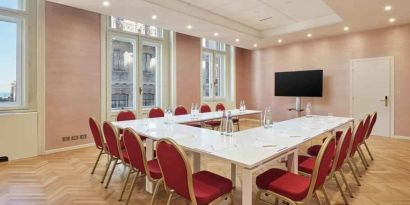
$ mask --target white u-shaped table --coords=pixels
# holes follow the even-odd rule
[[[186,150],[193,153],[193,172],[200,171],[200,162],[201,154],[215,157],[231,163],[231,177],[234,187],[236,182],[236,167],[239,166],[242,170],[241,180],[242,182],[242,204],[247,205],[252,204],[253,173],[260,169],[266,163],[284,156],[288,156],[288,169],[294,173],[298,173],[298,146],[305,142],[337,128],[353,122],[353,118],[326,116],[314,116],[297,118],[276,123],[270,128],[258,127],[242,131],[236,132],[231,136],[224,136],[218,131],[188,126],[180,123],[199,122],[221,118],[221,112],[212,112],[208,113],[202,113],[195,119],[190,115],[174,116],[173,123],[166,123],[165,118],[152,118],[117,122],[113,122],[114,126],[121,128],[130,128],[139,134],[147,137],[146,144],[147,160],[153,159],[154,147],[154,141],[166,138],[172,139]],[[240,113],[239,110],[231,110],[232,116],[239,116],[257,114],[261,115],[261,111],[249,110]],[[152,185],[147,179],[146,188],[147,191],[152,192]]]

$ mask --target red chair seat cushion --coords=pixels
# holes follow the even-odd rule
[[[205,124],[206,124],[213,127],[220,126],[221,122],[220,121],[216,121],[212,120],[213,121],[206,121]]]
[[[239,123],[239,118],[234,118],[232,119],[233,123],[237,124],[235,123]]]
[[[307,149],[307,153],[312,156],[317,156],[321,148],[321,145],[314,145],[312,146]]]
[[[311,157],[299,155],[298,158],[298,170],[300,171],[308,174],[312,174],[314,169],[316,159],[315,157]]]
[[[130,162],[128,153],[127,153],[125,149],[124,151],[123,149],[122,154],[124,161],[124,163],[129,163]]]
[[[207,171],[201,171],[196,173],[192,175],[193,181],[193,187],[197,202],[199,205],[203,205],[208,204],[219,197],[227,193],[231,192],[233,188],[232,183],[229,179]]]
[[[304,199],[307,195],[308,190],[310,182],[310,178],[298,175],[279,169],[273,168],[263,173],[256,178],[256,182],[257,186],[261,189],[269,190],[276,193],[289,198],[295,201],[300,201]]]
[[[202,127],[200,123],[187,123],[186,125],[190,126],[195,127],[201,128]]]
[[[154,179],[158,179],[162,178],[162,175],[159,164],[157,159],[154,159],[147,162],[148,169],[152,178]]]

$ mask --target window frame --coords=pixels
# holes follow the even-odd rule
[[[35,2],[28,2],[25,0],[19,0],[22,5],[22,9],[15,9],[3,7],[0,7],[0,21],[14,23],[16,23],[17,28],[16,45],[16,102],[7,102],[0,103],[0,111],[6,111],[25,110],[29,109],[29,91],[27,79],[27,69],[29,65],[29,46],[30,38],[27,34],[29,29],[29,19],[32,13],[31,4],[35,4]]]

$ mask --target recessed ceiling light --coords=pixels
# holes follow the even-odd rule
[[[235,42],[240,42],[240,40],[241,39],[237,38],[236,37]]]
[[[389,21],[391,23],[395,22],[397,20],[394,18],[390,18]]]
[[[278,41],[278,43],[282,43],[282,39],[278,39],[277,43]]]
[[[110,2],[108,1],[103,1],[103,6],[107,6],[106,7],[110,5]]]
[[[158,19],[157,18],[157,16],[156,15],[152,15],[151,19],[152,18],[154,20]]]
[[[215,36],[219,36],[219,33],[215,32],[214,35]]]
[[[309,38],[313,36],[311,33],[308,33],[307,36]]]
[[[385,11],[390,11],[392,8],[392,6],[390,5],[386,5],[384,8]]]
[[[187,29],[192,29],[192,25],[187,25]]]
[[[258,44],[254,43],[256,44],[253,44],[253,47],[256,47],[254,48],[258,47]]]
[[[344,29],[344,31],[349,31],[350,28],[347,26],[345,26]]]

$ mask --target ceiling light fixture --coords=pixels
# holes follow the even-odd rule
[[[390,18],[389,21],[391,23],[393,23],[397,20],[394,18]]]
[[[343,31],[349,31],[351,29],[347,26],[346,25],[343,29],[345,30]]]
[[[277,43],[278,41],[278,43],[282,43],[282,39],[278,39]]]
[[[241,39],[237,38],[236,37],[235,42],[240,42],[240,40]]]
[[[252,46],[256,48],[257,46],[258,48],[258,43],[257,45],[256,43]]]
[[[109,7],[108,6],[110,5],[110,2],[108,1],[103,1],[103,6]]]
[[[156,21],[157,17],[156,15],[152,15],[151,17],[154,21],[155,19]]]
[[[392,8],[392,6],[390,5],[386,5],[384,8],[385,11],[390,11]]]
[[[215,31],[214,36],[219,36],[219,34],[220,33],[216,32]]]
[[[308,33],[307,36],[309,38],[311,38],[313,35],[310,33]]]
[[[192,29],[192,25],[187,25],[187,29]]]

